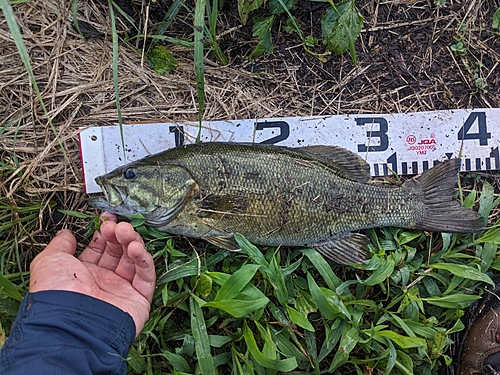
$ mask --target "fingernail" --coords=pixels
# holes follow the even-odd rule
[[[60,235],[62,232],[62,230],[60,230],[56,232],[56,236]]]

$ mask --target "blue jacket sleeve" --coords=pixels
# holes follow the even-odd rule
[[[28,294],[24,297],[9,336],[0,352],[0,375],[43,375],[47,374],[54,375],[62,374],[69,375],[126,374],[126,362],[122,359],[127,356],[129,347],[135,338],[135,325],[132,318],[129,314],[106,302],[79,293],[66,291],[44,291]]]

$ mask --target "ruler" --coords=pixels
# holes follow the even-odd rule
[[[462,157],[461,171],[483,171],[500,169],[500,109],[465,109],[399,114],[374,114],[317,116],[219,121],[206,121],[202,123],[201,142],[244,142],[272,144],[294,147],[313,145],[334,145],[346,148],[358,154],[370,164],[372,176],[388,175],[394,172],[402,175],[422,173],[440,161],[451,158]],[[81,158],[86,194],[101,191],[93,179],[118,167],[146,156],[174,147],[195,142],[199,129],[199,122],[185,122],[129,124],[123,126],[125,153],[122,147],[121,133],[118,126],[91,127],[80,131]]]

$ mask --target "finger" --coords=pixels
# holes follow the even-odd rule
[[[103,212],[100,216],[100,222],[101,224],[105,222],[106,221],[112,221],[116,223],[117,222],[117,218],[116,214],[114,214],[107,212]]]
[[[99,266],[113,271],[130,281],[131,281],[135,272],[133,261],[130,260],[126,251],[125,250],[132,241],[136,241],[143,242],[140,236],[129,223],[123,222],[117,224],[113,222],[103,222],[101,228],[101,232],[103,237],[107,243],[106,247],[102,256],[98,263]]]
[[[123,248],[122,246],[116,237],[116,231],[119,224],[111,221],[106,221],[101,224],[101,234],[105,243],[102,255],[97,264],[101,267],[114,271],[117,267],[120,262],[123,255]]]
[[[129,244],[128,251],[129,258],[134,260],[135,270],[135,274],[131,285],[143,296],[150,302],[151,304],[156,284],[156,276],[154,262],[150,253],[146,251],[143,244],[139,242],[133,242]]]
[[[94,264],[98,264],[105,250],[107,243],[102,235],[98,230],[94,234],[92,239],[87,247],[78,257],[80,261]]]
[[[56,235],[50,242],[44,250],[40,254],[45,253],[43,254],[62,252],[67,253],[71,255],[74,255],[76,248],[77,243],[75,238],[71,231],[66,229],[62,229],[64,230],[59,231]]]
[[[136,271],[135,261],[129,257],[129,253],[128,248],[131,243],[137,242],[140,246],[143,252],[145,250],[143,241],[139,234],[135,231],[131,225],[127,223],[118,223],[115,233],[117,240],[122,246],[123,250],[123,254],[121,259],[118,265],[115,270],[116,273],[122,277],[132,282],[135,275]]]
[[[92,240],[90,242],[88,247],[82,252],[78,258],[83,262],[98,264],[106,248],[107,242],[99,231],[96,231],[93,236]],[[100,222],[101,226],[107,221],[116,223],[117,219],[116,215],[106,212],[105,212],[100,215]],[[106,224],[107,227],[110,224]]]

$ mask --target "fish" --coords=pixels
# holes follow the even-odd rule
[[[324,145],[293,147],[262,144],[207,142],[176,147],[125,165],[95,179],[105,195],[89,198],[89,205],[122,216],[141,214],[147,224],[170,234],[202,239],[227,250],[236,251],[240,250],[234,234],[240,233],[255,245],[305,247],[314,249],[326,257],[340,264],[362,263],[370,256],[367,247],[370,239],[358,230],[388,226],[435,232],[449,232],[470,233],[484,229],[485,219],[475,211],[464,207],[452,197],[457,182],[460,159],[448,159],[400,185],[382,185],[371,182],[370,167],[359,155],[340,147]]]

